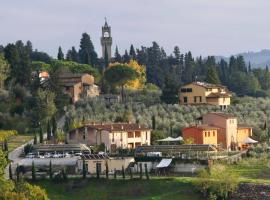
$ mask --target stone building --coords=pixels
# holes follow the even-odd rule
[[[77,74],[69,72],[64,72],[60,73],[58,81],[59,85],[63,88],[64,92],[70,95],[72,102],[74,103],[77,101],[82,98],[89,97],[94,97],[99,96],[99,90],[98,86],[94,84],[94,78],[92,75],[84,73],[84,74],[79,73]]]

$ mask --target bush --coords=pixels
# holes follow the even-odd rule
[[[215,196],[219,199],[221,199],[225,200],[229,198],[231,194],[237,190],[238,184],[239,183],[238,176],[228,169],[225,165],[218,164],[214,165],[208,169],[209,170],[205,169],[200,171],[199,170],[198,177],[194,183],[198,190],[203,193],[205,197],[208,196],[208,197],[213,199]]]

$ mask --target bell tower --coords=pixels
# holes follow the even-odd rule
[[[105,24],[102,28],[102,35],[101,39],[102,51],[102,57],[105,58],[105,50],[107,50],[108,58],[110,61],[111,57],[111,51],[112,41],[111,32],[111,28],[112,27],[108,26],[107,20],[105,17]]]

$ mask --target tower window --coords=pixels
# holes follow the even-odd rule
[[[109,32],[104,32],[104,35],[102,35],[106,38],[109,37]]]

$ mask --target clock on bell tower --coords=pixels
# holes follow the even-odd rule
[[[108,58],[110,61],[111,57],[111,51],[112,41],[111,32],[111,28],[112,27],[108,26],[107,20],[105,17],[105,24],[102,28],[102,35],[101,39],[102,51],[102,57],[105,58],[105,50],[107,50]]]

